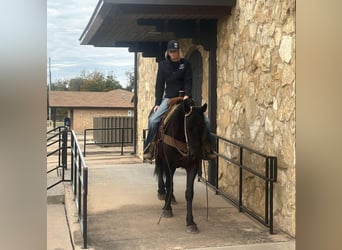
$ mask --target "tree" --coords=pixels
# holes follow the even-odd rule
[[[76,78],[74,78],[70,79],[68,87],[69,92],[70,91],[80,91],[81,89],[82,84],[83,86],[84,80],[84,79],[80,77]]]
[[[64,91],[68,90],[68,81],[66,80],[57,80],[57,82],[51,83],[50,88],[52,89],[50,90],[57,91]]]
[[[122,87],[118,81],[116,80],[115,76],[112,72],[108,75],[105,78],[104,73],[97,71],[93,71],[95,72],[88,73],[84,73],[83,75],[84,81],[82,85],[80,90],[83,91],[101,91],[101,92],[105,91],[109,91],[115,89],[122,89]]]
[[[135,90],[134,89],[134,84],[135,80],[134,73],[133,71],[126,71],[125,73],[128,81],[128,85],[125,89],[129,91]]]
[[[122,89],[122,87],[120,83],[116,80],[114,75],[113,72],[110,76],[109,74],[105,80],[104,85],[104,91],[108,91],[116,89]]]
[[[75,78],[72,78],[68,80],[58,80],[54,83],[51,84],[51,90],[75,91],[91,91],[104,92],[116,89],[123,89],[122,85],[117,81],[113,72],[110,72],[106,77],[104,73],[95,70],[95,71],[91,72],[87,72],[83,70],[80,76]]]

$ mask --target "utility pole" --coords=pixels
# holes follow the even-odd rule
[[[51,108],[49,104],[49,96],[51,89],[51,59],[49,56],[49,78],[48,93],[48,107],[49,117],[49,121],[51,121]]]

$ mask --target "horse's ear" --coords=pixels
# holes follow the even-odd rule
[[[206,111],[207,107],[207,103],[206,103],[204,104],[203,104],[201,108],[203,113]]]

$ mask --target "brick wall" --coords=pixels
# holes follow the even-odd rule
[[[128,116],[128,114],[129,110],[132,115],[133,115],[133,109],[81,109],[73,109],[73,114],[71,118],[72,127],[74,131],[78,134],[82,134],[84,133],[84,129],[88,129],[93,128],[93,118],[96,117],[118,116]]]

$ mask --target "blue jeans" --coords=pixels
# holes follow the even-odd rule
[[[156,112],[152,113],[149,118],[148,125],[148,133],[146,139],[144,143],[144,148],[151,142],[153,138],[156,133],[159,126],[159,124],[163,115],[168,109],[168,102],[169,98],[164,98],[158,108]]]

